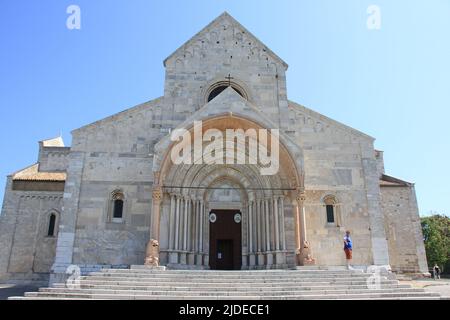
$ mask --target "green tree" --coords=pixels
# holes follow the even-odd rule
[[[448,269],[450,266],[450,218],[446,216],[435,214],[436,215],[421,218],[421,222],[428,264],[431,269],[436,264],[438,264],[442,271],[446,273],[450,273]]]

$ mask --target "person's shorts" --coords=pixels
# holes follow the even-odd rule
[[[351,258],[352,260],[352,250],[350,249],[344,249],[346,255],[346,259],[350,260]]]

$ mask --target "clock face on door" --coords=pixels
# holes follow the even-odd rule
[[[215,223],[217,221],[217,217],[216,214],[212,213],[211,213],[209,217],[209,221],[212,223]]]
[[[234,216],[234,220],[236,223],[240,223],[242,218],[241,215],[242,214],[237,213],[239,214],[235,214]]]

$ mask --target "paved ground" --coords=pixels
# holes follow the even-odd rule
[[[401,281],[402,284],[409,284],[417,288],[423,288],[428,292],[439,293],[443,297],[450,298],[450,279],[442,279],[438,280],[428,279],[422,279],[424,280],[419,280]]]
[[[13,296],[23,296],[25,292],[27,292],[38,291],[39,287],[30,285],[24,285],[4,284],[0,284],[0,300],[7,300],[8,297]]]

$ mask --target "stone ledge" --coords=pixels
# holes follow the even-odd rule
[[[164,266],[160,266],[156,267],[154,266],[138,265],[131,265],[130,268],[130,270],[149,270],[162,271],[166,271],[167,269],[168,268]]]

